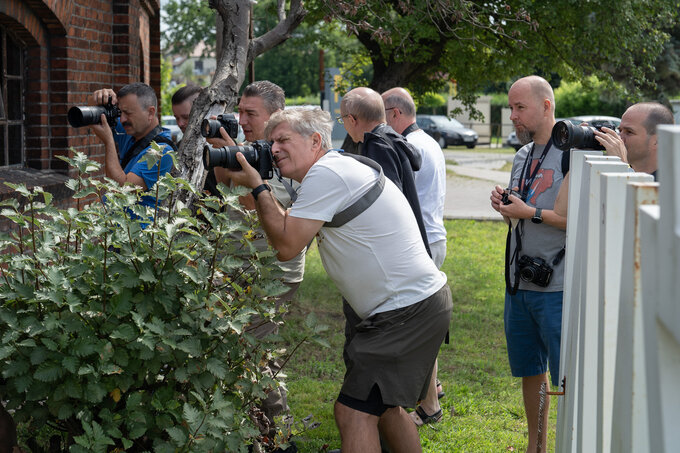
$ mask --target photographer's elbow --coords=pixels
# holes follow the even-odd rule
[[[279,251],[277,254],[277,259],[282,262],[288,261],[293,259],[297,254],[294,254],[290,252],[285,252]]]

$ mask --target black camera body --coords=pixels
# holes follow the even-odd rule
[[[519,273],[522,280],[533,283],[542,287],[546,287],[549,285],[553,271],[546,261],[540,258],[531,257],[524,255],[520,257],[520,258],[517,264]]]
[[[596,150],[603,150],[605,149],[597,140],[593,131],[601,131],[602,127],[606,127],[612,129],[616,129],[616,124],[610,121],[603,121],[591,122],[592,126],[587,126],[575,125],[569,121],[559,121],[554,125],[551,135],[553,144],[562,151],[568,151],[573,148]]]
[[[257,169],[262,179],[266,180],[273,178],[273,159],[271,151],[271,145],[268,141],[262,140],[258,140],[250,145],[227,146],[219,148],[214,148],[208,144],[204,145],[203,162],[205,169],[209,170],[215,167],[221,167],[233,170],[241,170],[242,168],[236,157],[237,153],[241,152],[251,166]]]
[[[75,128],[101,123],[101,115],[105,114],[108,125],[112,128],[115,128],[117,119],[121,116],[121,112],[117,105],[113,105],[111,97],[110,96],[107,105],[95,106],[85,106],[83,107],[75,106],[68,110],[68,121],[71,126]]]
[[[206,138],[211,138],[220,137],[219,131],[220,127],[224,127],[225,130],[231,138],[236,139],[238,135],[239,124],[234,114],[220,114],[215,120],[211,119],[203,119],[201,126],[201,135]]]
[[[513,195],[521,199],[522,197],[520,193],[516,191],[509,188],[507,188],[502,195],[502,204],[504,205],[508,205],[512,203],[509,199],[509,195]]]

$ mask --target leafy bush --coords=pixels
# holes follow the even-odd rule
[[[563,118],[582,115],[606,115],[620,117],[626,109],[625,92],[619,87],[606,84],[594,77],[590,77],[582,82],[578,81],[574,82],[563,80],[555,92],[556,117]]]
[[[247,446],[261,435],[254,422],[257,412],[255,405],[276,384],[275,378],[262,375],[259,368],[273,358],[270,339],[259,341],[247,332],[256,314],[267,322],[278,317],[272,298],[286,290],[277,278],[272,251],[258,252],[253,245],[254,218],[241,210],[236,197],[244,191],[223,189],[223,197],[199,197],[200,217],[177,200],[178,189],[194,191],[185,181],[164,175],[154,187],[153,195],[166,202],[155,210],[139,205],[140,191],[128,185],[122,187],[107,178],[101,181],[88,177],[100,167],[79,153],[67,161],[78,170],[78,176],[67,183],[81,203],[92,201],[81,209],[58,210],[51,205],[51,194],[21,185],[13,186],[26,202],[7,200],[1,214],[16,224],[15,230],[0,239],[0,319],[0,359],[2,363],[0,394],[17,421],[32,430],[48,425],[63,432],[71,452],[140,451],[247,451]],[[227,211],[242,211],[246,221],[231,219]],[[149,152],[150,167],[161,156]]]
[[[446,114],[447,104],[445,96],[441,94],[433,92],[426,92],[419,97],[417,104],[418,112],[436,114]]]

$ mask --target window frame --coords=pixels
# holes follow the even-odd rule
[[[19,168],[24,167],[26,156],[26,147],[25,143],[26,133],[25,93],[26,81],[26,47],[23,42],[14,35],[4,26],[0,24],[0,106],[1,110],[0,115],[1,140],[0,145],[0,168]],[[19,98],[20,106],[20,119],[9,119],[8,90],[7,92],[8,81],[18,81],[20,92]],[[8,45],[10,40],[19,50],[19,69],[18,74],[8,74]],[[11,150],[12,159],[10,159],[10,143],[9,132],[11,126],[20,126],[20,136],[18,155],[18,161],[9,165],[9,161],[17,161],[17,149]]]

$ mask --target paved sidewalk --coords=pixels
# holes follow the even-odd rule
[[[508,162],[512,162],[514,155],[510,154],[488,153],[444,150],[444,154],[447,161],[447,192],[444,213],[444,219],[502,220],[502,216],[490,207],[490,194],[493,187],[497,184],[506,187],[509,181],[510,171],[498,171]]]

